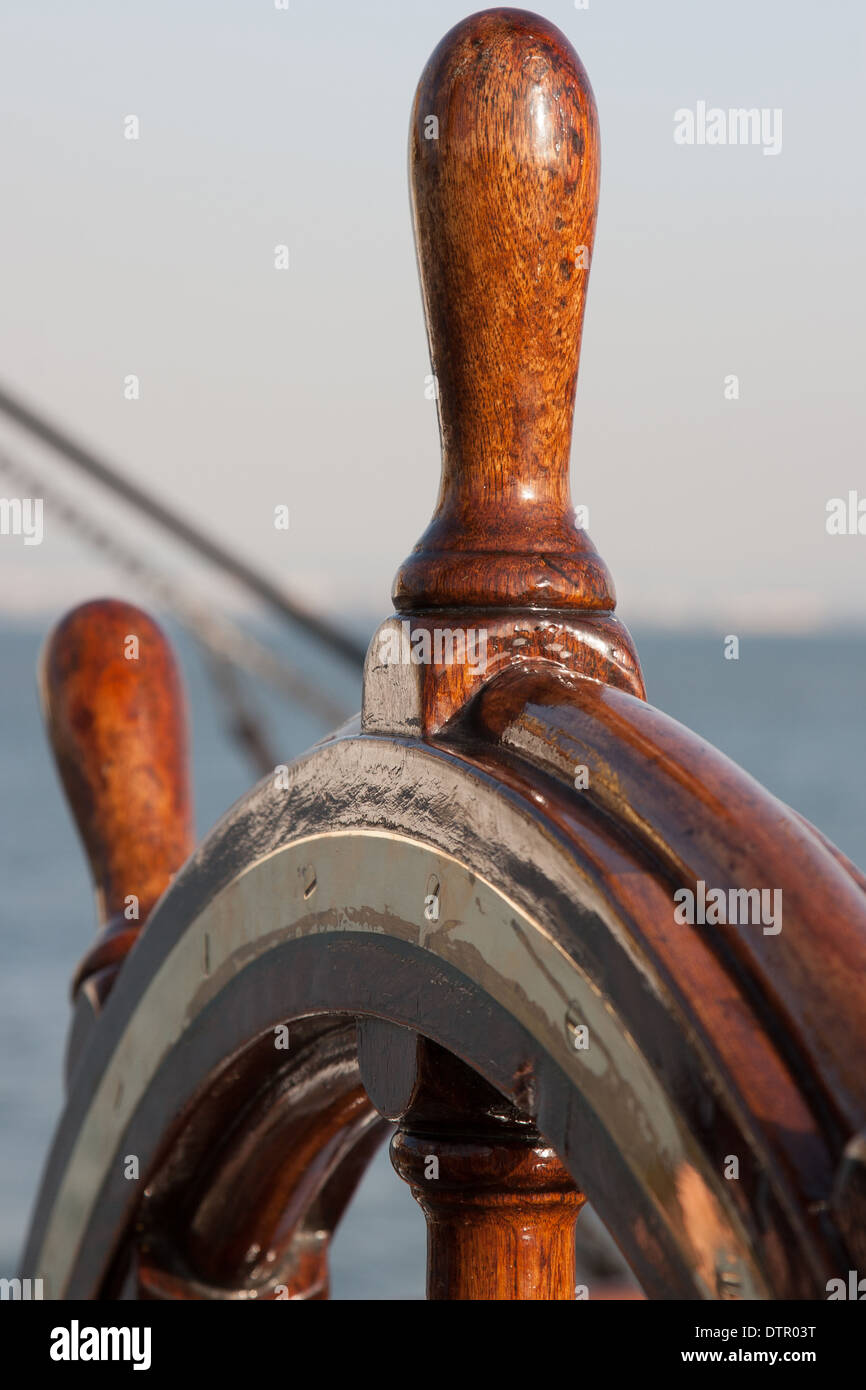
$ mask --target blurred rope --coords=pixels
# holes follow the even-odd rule
[[[364,666],[365,646],[352,636],[338,629],[294,599],[221,544],[194,527],[191,523],[123,475],[120,471],[0,385],[0,413],[59,453],[70,463],[126,502],[183,543],[204,557],[253,593],[283,619],[298,625],[358,670]]]
[[[206,607],[191,600],[151,563],[145,562],[51,486],[46,484],[31,467],[22,465],[0,451],[0,471],[13,479],[25,495],[50,499],[52,509],[79,536],[148,589],[158,603],[169,611],[202,649],[215,684],[229,713],[228,730],[259,773],[269,773],[281,760],[275,756],[262,718],[239,680],[239,673],[252,675],[334,726],[343,723],[351,712],[321,687],[306,680],[286,665],[266,645],[226,619],[215,619]]]

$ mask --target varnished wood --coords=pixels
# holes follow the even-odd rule
[[[811,827],[716,750],[663,713],[616,690],[588,682],[552,679],[549,672],[513,673],[481,694],[466,723],[573,789],[576,767],[585,766],[588,784],[579,799],[622,825],[655,861],[658,883],[668,895],[668,906],[645,918],[644,930],[666,955],[687,953],[687,968],[696,969],[705,951],[717,957],[732,977],[747,983],[748,992],[772,1022],[773,1039],[801,1078],[815,1071],[809,1090],[827,1125],[845,1140],[863,1123],[866,1101],[863,1069],[849,1045],[866,1011],[866,898],[857,874]],[[673,919],[673,890],[694,886],[697,880],[722,889],[768,887],[780,891],[783,911],[781,931],[769,934],[749,922],[700,927],[678,926]],[[720,1010],[707,1030],[723,1042],[726,1015]],[[701,1008],[712,1009],[719,998],[718,987],[706,990]],[[547,812],[559,820],[559,797],[551,787]],[[609,892],[623,889],[610,881]]]
[[[502,1135],[485,1139],[462,1137],[449,1140],[400,1128],[391,1145],[392,1162],[425,1213],[428,1229],[427,1297],[432,1300],[573,1300],[575,1296],[574,1222],[585,1199],[551,1147],[540,1141],[529,1145]],[[427,1177],[435,1160],[437,1178]]]
[[[382,625],[372,641],[365,666],[362,723],[363,732],[433,737],[446,734],[452,721],[458,720],[471,698],[504,673],[548,669],[567,675],[577,675],[645,697],[643,676],[630,636],[614,614],[557,610],[495,611],[444,610],[391,618]]]
[[[568,474],[579,350],[596,219],[599,167],[597,116],[589,79],[568,40],[554,25],[523,10],[490,10],[461,22],[444,37],[425,68],[416,93],[410,132],[410,171],[415,231],[433,369],[437,380],[443,457],[440,496],[432,523],[396,579],[393,599],[398,612],[430,608],[527,607],[611,610],[616,602],[611,578],[585,531],[575,529]]]
[[[476,733],[496,746],[497,777],[541,806],[556,831],[571,837],[588,814],[618,824],[647,863],[647,877],[618,873],[608,852],[592,869],[600,890],[616,912],[639,923],[637,938],[679,988],[695,1024],[725,1063],[728,1093],[741,1092],[756,1131],[763,1129],[779,1170],[794,1177],[799,1207],[832,1243],[841,1230],[852,1253],[863,1248],[861,1212],[866,1209],[863,1152],[866,1093],[858,1050],[850,1046],[866,1013],[866,896],[861,873],[800,815],[779,802],[714,748],[664,714],[613,689],[541,671],[510,673],[481,694],[451,733],[480,768],[492,766],[475,741]],[[759,926],[742,923],[690,927],[673,921],[673,892],[700,881],[722,889],[772,886],[782,894],[785,921],[779,935],[765,935]],[[754,1190],[743,1174],[735,1195],[752,1211],[763,1199],[763,1176]],[[588,774],[586,789],[575,798],[572,785],[578,765]],[[730,1005],[737,993],[753,1015],[749,1021]],[[509,772],[499,760],[516,754]]]
[[[87,855],[95,887],[101,935],[80,966],[73,984],[73,994],[85,986],[95,1009],[100,1005],[153,907],[193,848],[194,841],[184,700],[178,671],[170,646],[156,623],[136,606],[114,600],[100,600],[83,605],[66,616],[50,636],[42,656],[40,676],[45,721],[61,779]]]
[[[175,1129],[170,1153],[149,1181],[139,1217],[133,1276],[128,1296],[162,1300],[259,1299],[315,1300],[329,1297],[329,1239],[386,1129],[361,1086],[354,1046],[354,1029],[345,1023],[310,1020],[293,1024],[287,1049],[276,1049],[271,1031],[217,1075]],[[116,1269],[112,1280],[122,1283],[122,1271]]]
[[[598,129],[594,99],[587,75],[566,37],[546,20],[521,10],[495,9],[473,16],[451,29],[431,56],[416,91],[410,134],[410,172],[415,235],[432,362],[437,384],[442,454],[441,486],[433,521],[396,577],[393,598],[398,615],[418,627],[483,630],[491,657],[480,674],[468,660],[445,663],[432,654],[418,668],[416,728],[422,736],[440,733],[477,689],[507,667],[541,662],[644,694],[640,664],[628,631],[613,615],[616,596],[611,578],[585,530],[577,527],[570,495],[569,464],[579,352],[595,228],[599,172]]]
[[[427,1295],[430,1300],[573,1300],[575,1296],[574,1224],[585,1198],[550,1145],[543,1140],[530,1119],[468,1067],[431,1041],[381,1019],[359,1022],[359,1064],[368,1093],[390,1118],[401,1120],[391,1145],[392,1162],[425,1213],[428,1231]]]

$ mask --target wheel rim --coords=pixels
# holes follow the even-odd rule
[[[272,1000],[269,1026],[321,1011],[377,1014],[422,1030],[460,1057],[517,1104],[527,1105],[514,1080],[531,1070],[538,1123],[596,1207],[651,1295],[708,1298],[777,1296],[780,1277],[739,1210],[674,1086],[661,1081],[610,996],[564,945],[556,927],[557,901],[566,896],[571,942],[603,929],[610,953],[624,947],[619,965],[652,992],[660,987],[634,955],[572,850],[553,841],[543,818],[443,752],[380,740],[351,738],[326,745],[294,768],[290,800],[265,783],[228,816],[170,890],[129,962],[79,1067],[43,1188],[26,1261],[49,1277],[54,1296],[91,1288],[100,1268],[92,1210],[101,1209],[131,1216],[136,1196],[119,1176],[119,1151],[156,1155],[139,1119],[193,1037],[193,1022],[228,1009],[229,991],[255,979],[260,1007],[268,977],[280,977],[283,993]],[[417,1007],[423,976],[435,964],[442,989],[461,987],[507,1022],[499,1057],[461,1032],[460,1017],[439,1022],[433,996]],[[398,830],[412,823],[432,837],[439,798],[450,796],[452,824],[471,811],[477,843],[487,843],[487,855],[467,853],[464,861]],[[384,993],[383,957],[415,964],[408,1008]],[[576,1004],[594,1039],[587,1053],[574,1053],[566,1023],[568,1007]],[[249,1017],[236,1035],[217,1031],[211,1067],[250,1042]],[[440,883],[444,916],[433,930],[423,917],[424,893],[433,878]],[[821,1256],[798,1231],[807,1274],[791,1273],[788,1288],[820,1276]],[[762,1212],[791,1240],[789,1224],[769,1191]],[[307,835],[306,828],[323,823],[319,788],[326,787],[334,829]],[[671,1013],[658,1005],[655,1022],[674,1029]],[[689,1055],[689,1065],[709,1085],[700,1057]],[[240,873],[229,851],[249,857]],[[293,834],[285,829],[287,804],[292,808]],[[652,1014],[651,995],[643,994],[642,1012]]]

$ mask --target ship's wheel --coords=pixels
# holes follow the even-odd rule
[[[456,26],[435,51],[420,81],[410,128],[413,208],[443,438],[443,485],[433,523],[397,576],[392,616],[370,643],[361,717],[259,785],[193,850],[181,699],[171,655],[157,627],[136,608],[104,600],[75,611],[56,629],[43,660],[43,691],[57,759],[95,872],[105,930],[79,972],[67,1070],[68,1098],[45,1172],[22,1269],[57,1298],[300,1299],[326,1296],[329,1239],[376,1147],[392,1126],[391,1158],[428,1217],[430,1298],[575,1298],[573,1223],[588,1198],[651,1299],[815,1298],[863,1253],[865,1073],[859,1061],[866,1015],[866,891],[859,873],[812,828],[704,742],[646,703],[637,655],[614,611],[611,577],[570,510],[567,476],[580,334],[594,231],[598,162],[595,106],[583,67],[558,29],[521,11],[491,11]]]

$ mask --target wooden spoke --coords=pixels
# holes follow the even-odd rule
[[[428,1225],[428,1298],[463,1300],[529,1299],[566,1300],[575,1298],[574,1224],[585,1198],[549,1144],[542,1139],[531,1120],[451,1054],[413,1032],[377,1019],[359,1022],[359,1059],[365,1086],[381,1112],[400,1124],[391,1144],[392,1163],[423,1209]]]

